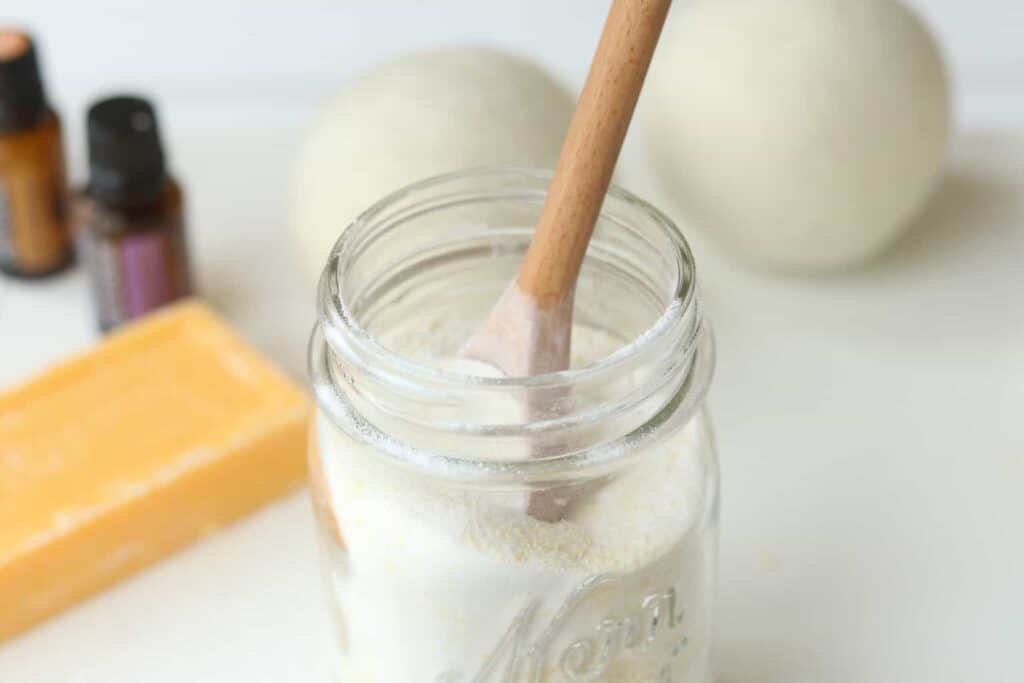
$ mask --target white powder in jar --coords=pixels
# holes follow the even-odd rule
[[[713,552],[701,526],[712,492],[706,491],[709,437],[700,417],[575,502],[565,519],[552,523],[531,518],[515,501],[520,494],[461,488],[387,463],[369,447],[346,436],[323,415],[317,431],[328,497],[344,539],[344,549],[331,544],[326,553],[330,591],[336,604],[341,637],[338,665],[344,683],[482,683],[502,681],[545,683],[584,681],[705,683],[709,632],[708,605]],[[620,344],[608,334],[577,325],[573,336],[574,366],[585,365],[607,355]],[[452,326],[446,334],[427,334],[437,359],[457,347]],[[431,357],[421,338],[397,340],[390,347],[418,346],[418,358]],[[473,374],[487,374],[487,367],[468,367]],[[497,404],[497,412],[516,408]]]

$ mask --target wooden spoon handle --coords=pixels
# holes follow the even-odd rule
[[[585,253],[605,196],[670,4],[672,0],[614,0],[565,140],[551,185],[530,246],[517,277],[520,290],[533,297],[541,309],[553,308],[572,294]]]

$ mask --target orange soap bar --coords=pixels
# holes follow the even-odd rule
[[[201,303],[189,300],[146,317],[111,336],[89,352],[49,370],[33,381],[0,395],[0,639],[7,637],[136,571],[303,482],[310,403],[304,393]]]

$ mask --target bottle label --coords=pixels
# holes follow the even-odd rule
[[[8,193],[3,183],[0,183],[0,263],[7,264],[13,264],[14,260],[11,233],[12,230],[10,212],[10,205],[8,197]]]
[[[10,270],[29,275],[44,273],[57,267],[69,257],[70,238],[67,228],[63,175],[58,148],[51,163],[21,163],[4,168],[0,191],[0,262]]]
[[[101,328],[109,329],[163,305],[191,294],[191,285],[183,221],[178,216],[169,224],[164,223],[147,229],[134,231],[106,240],[84,240],[84,229],[79,250],[88,262]]]

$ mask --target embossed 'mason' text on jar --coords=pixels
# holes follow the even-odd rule
[[[423,181],[380,201],[345,231],[332,252],[320,285],[319,320],[310,345],[310,370],[320,409],[310,461],[329,603],[336,619],[336,668],[343,683],[417,683],[708,682],[717,527],[718,473],[712,438],[703,407],[713,365],[713,344],[699,307],[692,256],[677,229],[662,213],[621,189],[610,190],[576,290],[572,370],[526,378],[508,378],[456,359],[459,349],[515,274],[543,201],[549,176],[536,170],[474,170]],[[527,499],[540,493],[568,501],[564,518],[548,522],[529,515]]]

